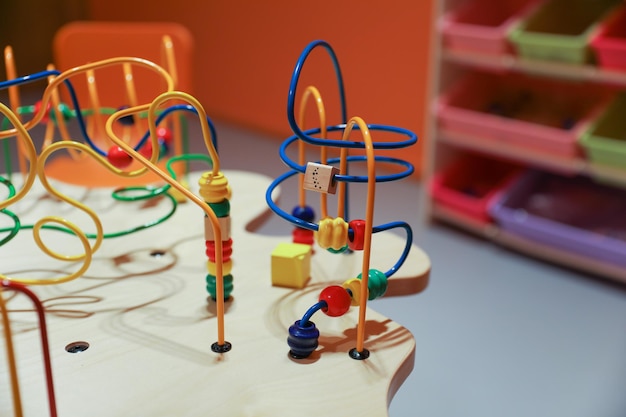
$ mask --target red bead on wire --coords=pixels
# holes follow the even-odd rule
[[[144,144],[139,150],[139,153],[146,158],[149,159],[151,158],[153,149],[152,142],[149,137],[148,139]]]
[[[171,130],[165,127],[161,126],[162,127],[157,127],[156,131],[157,139],[164,145],[166,149],[169,149],[172,139],[172,134]]]
[[[312,230],[296,227],[292,232],[293,239],[293,243],[305,244],[309,245],[313,245],[315,241],[314,235],[314,231]]]
[[[42,123],[47,123],[49,120],[49,116],[51,107],[51,103],[49,100],[46,105],[46,108],[43,116],[41,120]],[[40,110],[42,105],[42,101],[40,100],[35,103],[34,108],[34,113],[37,114]]]
[[[350,249],[355,250],[363,250],[364,246],[365,234],[365,220],[355,219],[348,223],[349,227],[353,233],[348,235],[348,245]]]
[[[233,243],[232,238],[222,242],[222,260],[224,264],[229,261],[231,257],[232,253],[232,245]],[[206,255],[211,262],[215,262],[216,256],[215,245],[215,241],[206,241]]]
[[[124,168],[128,166],[132,163],[133,159],[129,154],[120,147],[115,145],[108,150],[107,156],[107,160],[114,166],[118,168]]]
[[[348,292],[342,286],[336,285],[332,285],[322,290],[319,297],[319,301],[324,301],[327,305],[327,307],[321,309],[327,316],[335,317],[343,315],[350,309],[351,303],[351,298]]]

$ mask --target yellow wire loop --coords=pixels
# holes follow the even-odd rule
[[[26,285],[47,285],[58,284],[70,281],[83,275],[90,265],[93,255],[93,251],[85,234],[76,226],[72,223],[62,218],[53,216],[49,216],[41,219],[35,223],[33,230],[33,236],[39,248],[45,253],[55,259],[72,262],[82,260],[83,264],[77,271],[61,277],[51,278],[31,278],[9,277],[0,273],[0,279],[4,279]],[[49,249],[45,243],[41,240],[40,231],[46,223],[57,223],[69,229],[78,237],[82,244],[84,250],[84,254],[74,255],[63,255]]]
[[[361,287],[359,305],[359,319],[357,329],[357,344],[356,349],[360,352],[364,350],[366,309],[368,297],[368,283],[371,248],[376,182],[375,157],[373,143],[367,124],[359,117],[353,117],[348,122],[342,136],[342,140],[348,139],[355,125],[357,125],[365,143],[365,148],[367,164],[367,194],[365,224],[365,230],[361,278]],[[347,148],[342,148],[342,166],[345,163],[343,150]]]
[[[157,166],[155,164],[157,156],[154,149],[158,147],[156,131],[156,114],[159,105],[168,100],[174,99],[183,100],[191,104],[196,109],[200,122],[204,141],[213,163],[212,174],[216,175],[219,171],[219,158],[212,142],[212,138],[204,109],[197,99],[186,93],[175,91],[168,91],[157,97],[148,107],[148,117],[150,134],[153,145],[153,153],[150,159],[146,158],[116,136],[113,131],[113,123],[119,118],[137,111],[137,108],[123,109],[113,114],[106,122],[106,130],[109,137],[112,141],[145,167],[154,173],[188,199],[201,208],[209,219],[213,228],[215,239],[215,252],[216,300],[217,306],[216,310],[218,333],[218,344],[224,344],[224,302],[223,273],[222,232],[218,218],[207,202],[195,195]],[[147,106],[137,106],[143,109]]]
[[[304,91],[301,99],[298,123],[299,126],[304,126],[305,122],[305,112],[308,101],[310,97],[314,98],[317,107],[320,129],[320,139],[326,139],[327,135],[326,116],[325,107],[319,90],[314,86],[308,86]],[[299,175],[299,203],[302,208],[306,205],[306,195],[304,187],[304,175]],[[298,141],[298,148],[299,162],[301,166],[306,164],[305,147],[305,141]],[[327,217],[327,195],[324,193],[320,193],[321,218]],[[321,157],[321,163],[326,165],[327,155],[326,146],[320,147]]]
[[[44,116],[53,91],[58,88],[66,80],[78,74],[91,72],[96,69],[127,63],[146,68],[155,72],[164,79],[166,84],[165,91],[174,91],[174,84],[172,78],[162,67],[148,60],[134,57],[116,57],[98,61],[69,69],[61,73],[50,82],[44,91],[41,101],[41,105],[38,112],[34,114],[32,119],[25,123],[24,127],[29,130],[38,124]],[[17,133],[16,129],[0,130],[0,138],[13,136]]]
[[[33,185],[36,174],[35,165],[37,158],[36,150],[30,135],[25,127],[21,122],[16,114],[5,105],[0,102],[0,112],[13,124],[14,128],[13,130],[18,141],[22,145],[21,147],[27,154],[27,158],[30,162],[28,172],[25,173],[24,178],[24,182],[21,188],[15,195],[0,202],[0,210],[20,200],[26,195]],[[0,140],[5,140],[9,137],[0,137]]]

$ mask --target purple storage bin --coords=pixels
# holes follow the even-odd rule
[[[613,264],[626,267],[626,190],[600,185],[587,178],[581,177],[562,177],[547,173],[535,171],[529,171],[498,197],[488,211],[503,230],[531,240]]]

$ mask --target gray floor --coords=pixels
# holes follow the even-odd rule
[[[376,216],[388,220],[405,220],[413,227],[415,243],[426,251],[433,263],[429,287],[420,294],[376,300],[369,304],[372,308],[408,328],[417,341],[415,368],[394,398],[390,408],[390,417],[473,417],[532,416],[613,417],[626,415],[626,286],[572,271],[523,256],[445,225],[431,222],[424,216],[425,186],[413,180],[382,184],[377,189]],[[218,123],[220,154],[224,169],[244,169],[275,177],[287,170],[278,157],[279,138],[273,138],[223,123]],[[286,234],[292,228],[274,216],[258,232],[271,234]],[[285,184],[281,205],[290,210],[296,203],[295,184]],[[351,194],[357,211],[364,194],[357,187]],[[196,137],[194,148],[198,149],[200,139]]]

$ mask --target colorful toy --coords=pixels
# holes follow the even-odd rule
[[[408,130],[391,126],[366,124],[361,118],[356,117],[346,120],[345,92],[339,63],[331,46],[325,41],[314,41],[306,47],[296,64],[291,81],[288,99],[288,117],[290,125],[295,134],[284,142],[280,149],[280,157],[291,170],[274,181],[267,191],[266,200],[274,212],[299,228],[316,232],[319,246],[339,255],[349,249],[363,251],[362,271],[358,278],[345,281],[342,287],[332,286],[322,291],[318,302],[290,327],[288,342],[294,358],[307,358],[316,348],[319,334],[310,318],[314,312],[320,310],[331,316],[345,315],[351,305],[359,305],[359,318],[356,347],[349,352],[353,359],[366,359],[370,354],[364,346],[366,302],[384,294],[388,279],[404,263],[412,242],[412,230],[406,222],[396,222],[379,226],[373,226],[373,219],[376,183],[402,179],[413,173],[413,166],[408,162],[394,158],[375,155],[375,149],[401,149],[414,144],[417,140],[416,135]],[[343,123],[333,126],[325,126],[325,110],[318,89],[309,86],[305,91],[301,105],[301,115],[310,95],[315,97],[322,126],[304,132],[295,118],[295,96],[301,71],[308,56],[315,48],[323,48],[331,58],[337,78]],[[319,224],[312,223],[312,209],[305,205],[304,198],[300,197],[301,202],[290,215],[280,209],[271,198],[274,188],[290,177],[300,173],[300,188],[320,192],[324,195],[338,191],[338,217],[332,218],[327,215],[325,198],[321,202],[323,214]],[[403,228],[406,232],[406,245],[396,264],[385,273],[369,268],[372,234],[393,228]],[[347,187],[348,183],[367,183],[366,218],[347,221],[346,202]],[[370,132],[378,130],[385,131],[407,136],[405,140],[396,142],[374,142]],[[304,142],[321,148],[321,162],[308,162],[303,166],[303,146]],[[376,161],[402,165],[405,170],[395,174],[376,175]],[[348,163],[358,161],[367,161],[367,175],[348,175]],[[287,156],[287,147],[296,140],[300,140],[299,165]],[[326,147],[340,148],[340,157],[330,161],[326,160]],[[326,139],[326,132],[343,131],[341,140]],[[349,141],[353,129],[358,129],[364,141]],[[365,155],[348,156],[349,149],[365,149]],[[330,163],[339,163],[339,168],[335,167]]]
[[[321,189],[337,180],[337,195],[345,199],[346,181],[367,182],[369,212],[365,219],[348,220],[345,202],[338,205],[339,217],[330,219],[324,206],[319,224],[313,224],[314,214],[306,202],[287,217],[309,236],[317,234],[317,251],[314,242],[288,245],[303,248],[299,266],[277,266],[283,276],[301,267],[297,285],[271,286],[267,279],[272,271],[272,248],[279,248],[284,237],[257,235],[252,226],[268,210],[285,215],[274,203],[278,184],[295,172],[274,180],[248,172],[222,172],[213,128],[200,103],[193,96],[168,88],[147,104],[121,105],[104,118],[103,129],[112,144],[98,147],[104,156],[88,143],[91,130],[79,128],[79,141],[63,139],[49,143],[38,153],[31,136],[51,102],[50,115],[59,110],[52,99],[61,85],[71,93],[72,75],[97,69],[98,61],[75,70],[38,76],[49,81],[31,121],[22,122],[15,112],[0,103],[0,109],[10,125],[0,131],[0,141],[17,140],[27,165],[25,173],[0,180],[6,189],[0,209],[13,226],[0,228],[3,288],[1,310],[14,331],[4,337],[15,342],[10,349],[0,345],[0,356],[10,357],[9,350],[20,350],[11,367],[23,381],[17,389],[27,401],[0,396],[0,410],[28,415],[73,415],[87,410],[93,417],[135,414],[170,415],[186,409],[192,415],[236,416],[259,413],[277,415],[296,408],[299,415],[380,415],[412,367],[416,342],[405,328],[370,310],[365,320],[365,307],[356,314],[350,307],[368,297],[416,292],[424,288],[430,266],[427,256],[411,244],[411,229],[403,221],[373,226],[374,183],[403,178],[411,168],[400,174],[377,175],[374,170],[376,144],[368,132],[375,129],[356,117],[346,123],[343,143],[365,145],[367,156],[345,156],[345,162],[366,161],[368,176],[349,176],[341,162],[322,158],[320,170],[331,172]],[[137,186],[83,188],[47,177],[46,160],[64,148],[81,154],[120,177],[139,177],[150,171],[160,182]],[[159,132],[160,122],[181,112],[198,118],[197,128],[204,140],[208,155],[180,155],[165,160],[158,157],[168,132]],[[31,343],[36,329],[45,326],[32,320],[33,302],[44,310],[53,372],[57,389],[50,404],[39,400],[40,380],[37,376],[39,344]],[[180,182],[173,165],[197,159],[211,164],[208,172],[183,172],[186,178],[199,184],[198,196]],[[407,231],[406,241],[393,234],[379,234],[383,250],[372,251],[372,234],[398,227]],[[29,284],[35,299],[27,305],[21,296],[5,297],[12,289]],[[134,136],[138,142],[125,142],[124,132],[145,122],[148,132]],[[391,254],[400,258],[386,273],[370,272],[369,264],[385,265]],[[70,109],[66,120],[77,120],[87,111],[77,99]],[[364,390],[371,394],[344,410],[338,404]],[[358,342],[351,356],[367,360],[356,366],[344,354],[344,346],[354,344],[355,334]],[[295,312],[306,310],[298,332],[287,330]],[[206,275],[209,297],[197,288],[199,274]],[[315,319],[324,334],[309,320],[319,310],[334,321]],[[302,388],[324,401],[302,401]],[[361,143],[347,140],[354,128],[365,138]],[[177,205],[171,189],[193,204]],[[333,379],[340,372],[342,379],[322,386],[310,382]],[[128,226],[137,219],[155,218],[138,227]],[[0,85],[12,87],[27,81],[17,78]],[[26,230],[31,228],[38,251],[34,251]],[[335,283],[335,273],[349,278],[341,285]],[[233,241],[241,262],[232,262]],[[237,294],[231,293],[234,275],[238,276]],[[319,292],[316,303],[310,308],[312,292]],[[290,356],[285,348],[285,338],[291,339]],[[305,174],[305,164],[297,164],[297,173]],[[120,167],[129,156],[133,161],[127,168]],[[326,166],[339,162],[338,173]],[[106,61],[113,66],[130,61]],[[231,188],[238,191],[232,205]],[[217,342],[208,335],[216,329]],[[60,127],[54,119],[46,126]],[[167,386],[168,395],[158,395]]]

